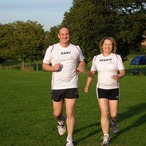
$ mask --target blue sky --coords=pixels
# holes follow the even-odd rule
[[[23,21],[31,20],[32,21],[36,21],[40,24],[44,26],[43,28],[48,31],[49,31],[50,27],[52,27],[58,25],[62,22],[64,14],[67,10],[68,12],[71,6],[72,8],[72,0],[0,0],[0,23],[2,24],[11,23],[18,20]]]

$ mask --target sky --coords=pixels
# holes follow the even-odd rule
[[[43,26],[44,26],[43,28],[47,31],[49,31],[51,27],[58,25],[62,22],[63,18],[65,12],[69,11],[70,7],[72,7],[72,0],[0,0],[0,23],[3,24],[12,23],[18,20],[21,21],[28,21],[26,20],[36,21]]]

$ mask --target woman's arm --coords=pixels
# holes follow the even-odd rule
[[[125,69],[121,70],[118,71],[120,72],[116,75],[114,75],[111,77],[115,80],[119,80],[117,79],[121,78],[125,76]]]
[[[89,87],[92,81],[95,74],[95,71],[90,71],[88,75],[88,76],[85,88],[84,87],[84,92],[87,93],[88,93]]]

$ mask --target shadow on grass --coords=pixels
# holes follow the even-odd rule
[[[134,120],[132,124],[128,126],[123,128],[123,129],[119,131],[119,133],[112,138],[111,137],[111,141],[115,139],[121,135],[121,134],[125,133],[125,132],[130,130],[131,129],[142,125],[145,124],[146,120],[146,113],[143,112],[146,112],[146,103],[142,103],[134,106],[129,107],[129,109],[125,112],[121,114],[119,114],[119,120],[120,122],[126,120],[127,120],[132,117],[136,115],[144,113],[144,114],[135,121]]]
[[[101,129],[96,129],[98,130],[95,130],[82,137],[79,139],[75,140],[74,144],[75,142],[75,146],[76,145],[80,143],[82,141],[98,133],[99,132],[101,132]],[[81,128],[75,130],[74,133],[75,134],[83,130],[86,130],[92,127],[98,127],[100,124],[100,122],[97,122],[95,123],[81,127]]]
[[[123,113],[119,114],[119,122],[121,122],[125,120],[127,120],[135,116],[136,115],[141,114],[146,111],[146,103],[140,103],[142,104],[135,105],[128,108],[128,110]],[[124,131],[129,131],[131,129],[142,125],[145,124],[146,118],[146,114],[143,114],[142,116],[135,121],[134,121],[132,125],[126,127],[119,131],[118,135],[114,135],[111,139],[111,141],[115,139],[121,135],[122,134],[126,132]],[[95,130],[80,138],[76,140],[75,141],[75,145],[77,145],[82,141],[83,141],[88,138],[91,137],[96,134],[101,132],[101,128],[100,128],[96,130]],[[75,130],[74,133],[75,134],[79,132],[84,130],[84,131],[89,129],[89,128],[97,126],[96,127],[98,128],[100,124],[100,122],[95,122],[97,123],[91,123],[93,124],[86,125],[80,128]]]

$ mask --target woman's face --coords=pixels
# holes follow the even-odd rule
[[[112,41],[108,39],[105,39],[102,47],[103,49],[103,53],[110,54],[112,52],[113,48]]]

